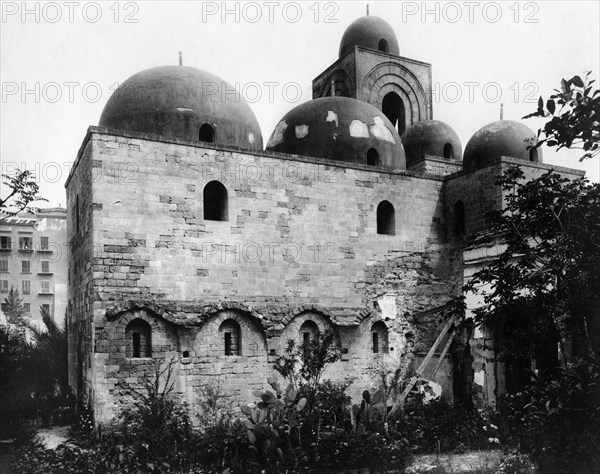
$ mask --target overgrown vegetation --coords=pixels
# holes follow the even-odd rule
[[[21,326],[11,325],[0,327],[0,346],[2,353],[0,359],[0,411],[2,418],[0,425],[0,439],[13,438],[20,444],[29,440],[34,430],[33,421],[39,417],[44,425],[52,414],[52,410],[58,409],[68,393],[67,374],[67,335],[46,312],[42,311],[42,318],[46,331],[41,330],[36,326],[28,325],[34,339],[32,343],[27,342],[24,335],[25,323]]]

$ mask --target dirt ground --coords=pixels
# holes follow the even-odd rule
[[[68,440],[68,431],[70,427],[69,425],[65,426],[56,426],[49,428],[44,429],[40,429],[37,433],[43,443],[47,448],[52,449],[56,448],[60,444]]]
[[[414,460],[406,470],[406,474],[437,473],[467,473],[494,472],[502,460],[502,451],[473,451],[462,454],[456,454],[422,455],[416,456]]]

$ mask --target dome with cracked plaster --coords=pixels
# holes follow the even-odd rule
[[[420,160],[426,155],[440,157],[457,161],[462,161],[462,145],[459,137],[452,127],[442,121],[434,120],[426,120],[417,123],[408,128],[401,137],[407,159],[407,165],[410,166]]]
[[[130,77],[115,90],[105,106],[99,122],[100,126],[114,129],[160,135],[165,138],[173,138],[258,150],[262,150],[262,136],[258,122],[253,112],[234,87],[218,77],[205,71],[185,66],[163,66],[144,70]]]
[[[463,159],[464,169],[468,171],[484,167],[499,160],[501,156],[506,156],[520,159],[525,161],[542,162],[542,149],[528,148],[537,143],[537,134],[527,126],[519,122],[508,120],[499,120],[491,123],[479,129],[472,137],[466,145]]]
[[[325,97],[306,102],[289,111],[276,126],[267,144],[267,150],[285,153],[325,158],[350,163],[357,163],[399,169],[406,169],[406,162],[402,142],[394,127],[381,111],[369,104],[356,99],[344,97]]]
[[[357,19],[347,27],[344,33],[340,44],[339,53],[340,58],[356,46],[363,47],[384,52],[392,55],[399,56],[399,47],[396,35],[391,25],[381,18],[376,16],[367,15]]]

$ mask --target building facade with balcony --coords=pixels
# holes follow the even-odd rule
[[[37,214],[28,214],[13,216],[1,216],[0,221],[0,298],[2,305],[2,313],[6,317],[6,299],[11,288],[18,290],[24,306],[24,316],[34,321],[41,320],[41,308],[45,309],[59,325],[63,324],[66,306],[67,275],[66,228],[66,209],[60,207],[56,208],[41,209]]]

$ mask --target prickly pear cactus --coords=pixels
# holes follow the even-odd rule
[[[305,407],[307,402],[305,398],[298,399],[298,390],[293,384],[289,384],[287,388],[283,391],[278,380],[274,377],[270,377],[267,381],[273,390],[255,390],[252,394],[258,400],[240,405],[240,410],[245,416],[242,421],[246,428],[248,439],[251,445],[265,453],[270,457],[277,457],[283,461],[283,449],[286,445],[285,440],[291,434],[292,430],[297,429],[301,421],[299,414]]]

